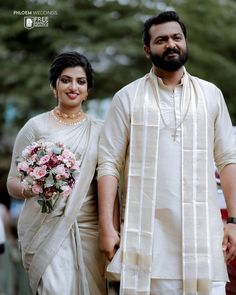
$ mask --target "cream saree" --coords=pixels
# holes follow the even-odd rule
[[[89,119],[79,125],[62,125],[53,118],[50,113],[45,113],[32,119],[22,128],[17,137],[13,153],[13,158],[9,177],[16,177],[15,164],[15,158],[26,145],[35,140],[44,139],[48,141],[60,141],[67,145],[81,162],[81,171],[74,189],[70,196],[66,199],[60,198],[57,202],[53,212],[49,214],[42,214],[35,198],[28,199],[25,203],[18,222],[18,229],[19,241],[22,253],[23,263],[29,277],[30,285],[34,294],[105,294],[105,282],[102,276],[103,266],[103,260],[98,249],[98,231],[96,197],[96,187],[94,181],[94,177],[97,160],[97,143],[101,125],[97,122]]]

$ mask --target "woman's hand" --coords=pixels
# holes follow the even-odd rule
[[[9,195],[10,195],[15,198],[20,199],[27,199],[32,197],[35,196],[31,194],[20,181],[19,178],[8,178],[7,181],[7,187]]]
[[[26,190],[23,186],[22,190],[21,195],[22,193],[22,197],[25,199],[28,199],[34,196],[29,190]]]

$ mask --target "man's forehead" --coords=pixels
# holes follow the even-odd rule
[[[160,24],[154,24],[150,29],[150,33],[151,35],[160,36],[171,35],[175,34],[179,34],[179,33],[183,34],[183,32],[179,23],[174,21],[170,21],[172,22],[168,22]]]

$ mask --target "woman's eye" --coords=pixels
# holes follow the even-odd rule
[[[80,79],[79,81],[78,79],[78,84],[81,85],[85,85],[87,82],[88,81],[84,79]]]
[[[67,84],[71,82],[71,79],[65,77],[61,77],[60,80],[62,83]]]

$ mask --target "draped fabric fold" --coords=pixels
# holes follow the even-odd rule
[[[183,294],[199,294],[196,292],[206,292],[210,290],[211,286],[210,275],[210,267],[209,220],[208,211],[208,159],[208,134],[207,111],[205,103],[205,98],[197,80],[189,76],[188,83],[184,86],[182,100],[183,108],[188,104],[187,100],[190,100],[190,107],[182,127],[182,218],[182,244],[183,282]]]
[[[157,114],[157,103],[155,97],[152,93],[152,90],[147,82],[148,76],[141,80],[136,93],[134,101],[134,107],[132,111],[131,126],[131,133],[130,156],[127,194],[126,211],[126,217],[124,227],[124,239],[123,256],[121,278],[121,294],[149,294],[150,290],[152,255],[153,236],[154,228],[154,220],[156,196],[157,172],[158,150],[158,142],[160,118]]]

